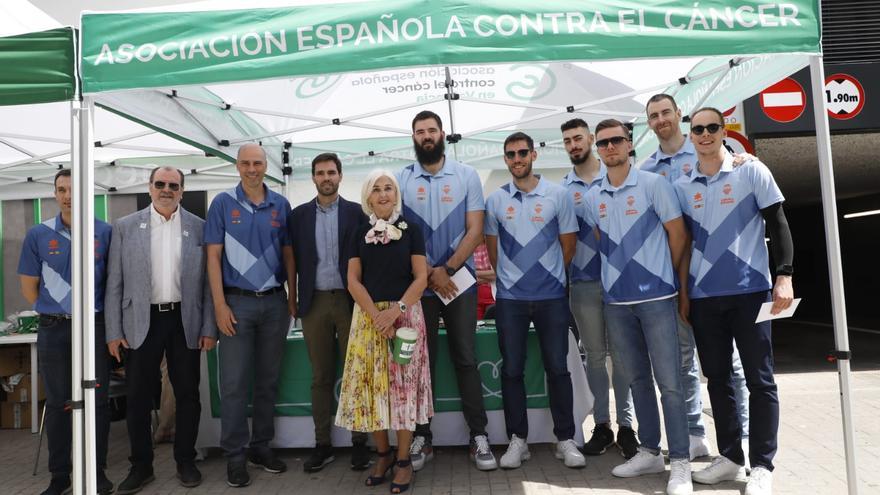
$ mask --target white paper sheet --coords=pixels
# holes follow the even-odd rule
[[[439,294],[438,295],[443,303],[447,305],[459,295],[466,290],[475,284],[476,280],[469,270],[463,267],[462,266],[451,278],[451,279],[458,289],[455,297],[448,299]]]
[[[761,307],[755,323],[759,323],[767,320],[792,317],[802,298],[794,298],[791,305],[788,309],[782,311],[774,316],[770,312],[774,303],[771,302],[765,302]]]

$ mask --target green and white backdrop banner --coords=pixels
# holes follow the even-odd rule
[[[706,0],[695,3],[664,0],[648,2],[604,0],[592,2],[551,0],[538,3],[524,0],[448,1],[381,0],[332,5],[318,4],[279,8],[191,12],[85,13],[82,18],[81,70],[84,93],[126,89],[251,80],[411,66],[644,58],[770,53],[820,53],[819,1]]]

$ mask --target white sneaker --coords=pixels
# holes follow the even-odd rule
[[[431,445],[426,443],[426,437],[417,434],[413,439],[410,449],[410,458],[413,469],[414,472],[422,469],[427,461],[433,460],[433,450]]]
[[[772,492],[772,472],[762,466],[757,466],[752,469],[745,490],[745,495],[770,495]]]
[[[478,470],[487,471],[497,469],[498,466],[495,457],[490,448],[486,435],[478,435],[472,440],[470,448],[470,457],[474,462]]]
[[[744,455],[744,461],[745,471],[746,475],[750,474],[751,468],[749,457],[749,442],[748,438],[743,438],[741,442]]]
[[[743,467],[723,456],[717,456],[709,466],[699,471],[693,473],[692,477],[693,481],[703,484],[712,485],[725,481],[734,481],[743,471]]]
[[[689,440],[690,440],[689,451],[690,460],[710,455],[710,446],[706,436],[700,436],[690,435]]]
[[[690,462],[686,459],[678,459],[670,460],[670,473],[666,493],[669,495],[690,495],[693,491],[693,487],[691,479],[691,471]]]
[[[651,452],[640,447],[636,455],[631,458],[623,464],[617,466],[612,470],[612,474],[617,477],[628,478],[648,474],[660,473],[665,471],[665,464],[663,456]]]
[[[564,460],[564,466],[571,468],[581,468],[586,466],[586,461],[584,456],[578,449],[576,443],[571,439],[569,439],[556,443],[555,456],[557,459]]]
[[[525,439],[520,438],[514,434],[511,438],[509,445],[506,451],[502,456],[500,460],[500,467],[506,469],[520,468],[522,461],[530,460],[530,453]]]

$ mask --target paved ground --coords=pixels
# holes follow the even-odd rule
[[[789,324],[776,329],[777,378],[781,403],[780,450],[777,456],[774,486],[776,494],[846,494],[846,480],[837,369],[823,362],[822,355],[834,345],[829,330]],[[551,444],[532,445],[532,459],[519,470],[482,473],[469,464],[465,448],[438,448],[435,460],[418,473],[412,494],[519,494],[544,495],[594,493],[663,493],[667,475],[655,475],[629,480],[613,478],[609,471],[623,459],[614,451],[588,460],[588,467],[580,470],[567,469],[553,457]],[[225,484],[225,463],[217,451],[211,453],[199,466],[205,476],[205,482],[197,489],[185,490],[176,483],[170,445],[162,445],[157,448],[156,479],[142,494],[212,493],[242,493],[353,494],[386,493],[388,485],[368,489],[362,484],[365,474],[348,470],[348,451],[340,451],[337,461],[319,473],[308,475],[302,472],[302,461],[309,453],[304,450],[285,450],[280,453],[291,469],[280,476],[252,470],[253,484],[246,489],[230,489]],[[855,333],[851,336],[855,362],[852,383],[859,485],[860,494],[880,493],[880,335]],[[0,494],[38,494],[48,483],[44,449],[37,476],[30,475],[38,438],[26,431],[0,430]],[[126,476],[128,451],[124,421],[112,425],[109,477],[117,483]],[[744,480],[710,487],[695,486],[697,493],[739,494],[744,489]],[[698,460],[693,466],[698,469],[708,464],[709,458]],[[711,432],[714,425],[708,410],[704,417]],[[496,455],[500,456],[503,447],[495,446]]]

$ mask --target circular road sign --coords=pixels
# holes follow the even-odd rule
[[[836,119],[843,120],[851,119],[859,114],[862,110],[864,106],[865,94],[864,88],[856,78],[848,74],[838,73],[827,77],[825,83],[825,90],[826,106],[829,116]]]
[[[727,136],[725,140],[725,144],[732,148],[735,153],[739,154],[744,153],[754,154],[754,148],[748,139],[742,134],[738,132],[730,130],[727,130]]]
[[[806,94],[801,84],[791,78],[786,78],[763,90],[760,94],[760,105],[764,113],[772,120],[782,123],[787,123],[795,120],[803,114],[806,104]]]

